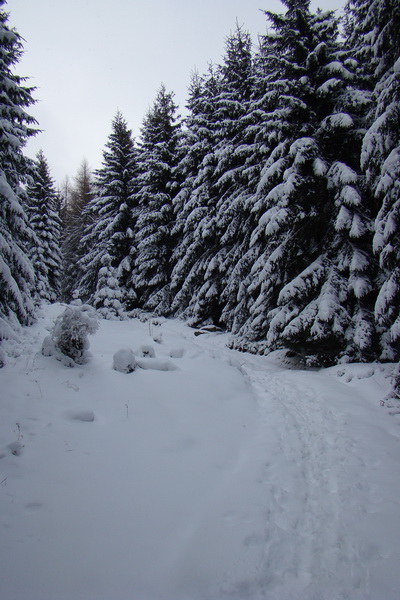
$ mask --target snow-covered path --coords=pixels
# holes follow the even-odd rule
[[[266,461],[264,476],[267,483],[263,540],[263,556],[254,573],[230,590],[226,597],[235,598],[323,600],[334,599],[358,600],[400,597],[400,578],[396,573],[396,557],[400,543],[399,461],[400,455],[399,409],[388,411],[381,408],[379,400],[385,396],[384,367],[376,365],[350,365],[314,372],[286,369],[272,360],[233,352],[220,348],[218,354],[239,368],[258,402],[262,426],[263,451]],[[215,340],[207,341],[211,354],[215,356]]]
[[[265,555],[261,570],[261,579],[255,586],[264,593],[259,596],[274,599],[287,598],[315,599],[328,597],[361,599],[378,597],[370,594],[370,570],[380,553],[373,537],[364,544],[355,531],[368,525],[368,515],[374,504],[368,479],[370,474],[365,461],[358,453],[353,439],[349,438],[344,417],[337,409],[331,409],[327,394],[322,395],[323,386],[317,391],[311,387],[307,374],[292,373],[275,375],[258,374],[253,371],[250,376],[261,399],[266,437],[274,430],[275,435],[268,452],[269,458],[266,476],[269,482],[268,497],[268,515],[266,520]]]
[[[266,358],[242,354],[226,349],[224,335],[195,336],[193,331],[174,321],[161,324],[162,344],[152,344],[148,323],[104,322],[91,341],[92,361],[72,370],[37,352],[56,307],[51,307],[45,319],[27,334],[25,350],[0,371],[2,398],[0,405],[0,597],[9,600],[250,600],[399,600],[400,576],[396,568],[400,545],[400,418],[379,405],[387,384],[380,367],[356,365],[317,372],[290,370],[273,357]],[[176,370],[141,369],[127,375],[112,370],[112,354],[121,347],[139,348],[150,341],[155,349],[154,368],[169,362]]]

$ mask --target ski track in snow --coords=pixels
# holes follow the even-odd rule
[[[349,582],[348,569],[351,564],[352,576],[352,589],[338,591],[340,598],[366,598],[366,568],[362,566],[358,550],[347,543],[340,526],[340,516],[344,511],[343,501],[338,492],[339,487],[337,471],[344,467],[351,452],[350,443],[342,439],[343,428],[328,407],[317,400],[312,390],[301,388],[288,378],[269,376],[245,369],[264,407],[266,429],[273,419],[278,442],[274,445],[274,454],[269,457],[269,471],[267,477],[270,484],[268,513],[266,519],[266,536],[265,559],[260,568],[260,578],[256,585],[260,592],[260,599],[268,593],[270,598],[305,598],[312,599],[321,597],[321,590],[329,589],[332,582]],[[285,465],[285,473],[277,473],[275,465]],[[343,490],[345,499],[350,495]],[[265,400],[266,389],[269,395]]]
[[[380,593],[370,587],[370,569],[385,558],[385,551],[374,538],[358,539],[353,524],[358,521],[360,529],[369,515],[377,512],[381,499],[374,491],[369,481],[371,470],[382,466],[377,460],[368,461],[358,452],[357,441],[346,435],[345,418],[330,408],[329,398],[317,394],[310,385],[315,373],[271,369],[262,358],[244,354],[240,360],[235,352],[223,350],[222,357],[240,370],[259,403],[264,429],[268,459],[265,475],[268,486],[266,502],[264,541],[264,554],[252,577],[237,583],[222,597],[231,599],[278,600],[378,600]],[[385,598],[399,598],[400,586],[398,590],[386,590]],[[212,347],[208,349],[213,357],[221,356],[221,348],[217,354]]]
[[[333,369],[318,373],[287,369],[278,360],[238,353],[225,347],[226,335],[210,334],[198,337],[177,321],[164,321],[161,327],[164,343],[155,346],[158,364],[171,356],[178,369],[168,373],[144,370],[127,375],[111,371],[113,343],[125,347],[131,330],[114,332],[106,322],[107,342],[92,343],[100,357],[85,366],[70,370],[36,353],[44,336],[43,323],[27,335],[25,352],[14,359],[19,391],[9,388],[3,402],[5,419],[0,433],[8,435],[0,438],[0,529],[4,534],[0,557],[0,597],[10,600],[279,600],[399,600],[400,579],[396,569],[400,543],[399,510],[399,421],[365,400],[367,387],[350,382],[374,373],[348,366],[345,384]],[[63,404],[46,400],[52,390],[63,397]],[[106,372],[93,399],[93,377],[97,377]],[[138,324],[138,331],[147,345],[146,325]],[[125,384],[115,398],[115,383]],[[183,385],[192,404],[181,394]],[[47,471],[41,471],[40,461],[45,462]],[[31,490],[23,488],[25,477]]]

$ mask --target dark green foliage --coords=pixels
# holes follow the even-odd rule
[[[368,117],[369,128],[364,136],[361,155],[361,162],[369,192],[373,195],[376,208],[376,217],[374,231],[373,248],[379,260],[379,270],[376,281],[378,294],[375,305],[375,316],[379,332],[380,346],[380,358],[386,360],[398,360],[400,356],[400,204],[399,196],[400,156],[400,37],[399,29],[400,3],[395,0],[372,0],[367,9],[361,2],[352,2],[356,22],[363,35],[354,41],[356,49],[369,48],[374,68],[371,79],[374,83],[372,108]]]
[[[34,102],[32,96],[33,88],[26,87],[24,79],[14,74],[14,68],[20,58],[23,51],[22,39],[16,31],[7,26],[8,16],[3,9],[4,1],[0,0],[0,339],[8,335],[10,323],[28,324],[32,321],[34,314],[34,270],[28,256],[28,250],[35,241],[35,237],[29,225],[25,210],[26,196],[23,186],[28,182],[32,164],[24,155],[23,148],[28,138],[35,134],[35,120],[24,111]]]
[[[139,190],[137,197],[138,215],[135,225],[135,233],[136,255],[134,273],[134,281],[138,296],[139,306],[162,313],[168,312],[170,306],[169,283],[171,271],[173,212],[172,202],[176,191],[174,183],[174,171],[180,126],[177,122],[176,109],[173,99],[173,93],[168,92],[162,84],[152,107],[147,114],[142,126],[138,160],[139,174],[138,182]]]
[[[189,106],[195,108],[187,122],[190,145],[188,156],[195,158],[189,165],[193,170],[185,181],[177,199],[184,199],[177,216],[178,224],[184,223],[182,238],[174,257],[175,261],[172,277],[172,290],[174,294],[173,310],[183,310],[196,323],[210,319],[218,324],[221,316],[222,306],[220,298],[228,274],[231,269],[230,259],[230,248],[221,245],[224,231],[230,228],[233,215],[229,209],[231,197],[237,192],[243,160],[242,154],[236,152],[243,129],[242,118],[246,112],[253,84],[251,44],[249,35],[239,27],[227,38],[225,61],[219,69],[211,69],[205,77],[195,79]],[[181,164],[186,170],[188,163],[186,155]]]
[[[29,252],[35,272],[35,287],[40,298],[52,302],[59,300],[61,291],[61,251],[60,247],[61,239],[60,199],[55,189],[54,183],[50,175],[49,167],[43,152],[39,151],[35,162],[32,180],[27,189],[27,211],[30,224],[36,235],[36,240]]]
[[[102,167],[95,172],[94,194],[85,208],[86,224],[82,241],[87,251],[81,260],[82,275],[77,290],[79,296],[101,310],[105,316],[112,315],[120,315],[124,304],[129,309],[134,305],[136,298],[132,274],[134,266],[135,248],[133,232],[137,210],[136,197],[137,158],[131,133],[121,113],[118,111],[112,123],[112,131],[108,139],[104,153]]]
[[[88,250],[83,240],[85,230],[92,222],[90,215],[85,210],[90,201],[93,197],[93,184],[92,173],[86,160],[84,159],[78,172],[75,178],[75,184],[68,189],[68,195],[64,202],[62,214],[63,220],[63,242],[62,246],[63,256],[63,269],[62,296],[65,301],[70,301],[74,296],[74,292],[79,284],[83,273],[82,267],[80,261]]]

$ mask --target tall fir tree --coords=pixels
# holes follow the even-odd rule
[[[221,240],[232,244],[232,256],[229,276],[221,295],[221,299],[223,303],[222,322],[236,334],[250,317],[249,309],[252,303],[251,295],[247,291],[251,281],[249,274],[258,256],[259,249],[256,244],[252,244],[252,234],[256,227],[259,216],[254,209],[254,204],[262,170],[273,149],[276,145],[276,137],[277,133],[271,125],[270,115],[276,102],[275,94],[270,90],[271,68],[269,61],[270,55],[270,46],[266,36],[259,36],[257,51],[253,59],[253,83],[251,96],[247,109],[241,118],[240,135],[234,151],[241,158],[242,166],[236,176],[239,185],[235,186],[232,199],[227,208],[232,214],[232,218]]]
[[[11,334],[10,323],[29,324],[34,317],[34,270],[28,255],[28,249],[36,240],[30,227],[24,207],[26,203],[26,194],[24,190],[32,165],[22,152],[26,141],[34,134],[36,121],[25,110],[34,103],[32,95],[33,88],[25,86],[25,79],[14,74],[14,68],[19,61],[23,52],[23,44],[21,36],[12,28],[8,26],[8,14],[4,11],[5,0],[0,0],[0,221],[0,340]]]
[[[291,347],[301,354],[312,355],[314,361],[333,361],[344,354],[353,359],[369,356],[374,340],[371,312],[371,266],[368,253],[368,206],[364,205],[358,187],[360,183],[355,169],[360,140],[358,113],[365,100],[358,101],[358,93],[353,87],[352,62],[341,51],[337,33],[337,24],[332,13],[310,14],[308,1],[285,0],[287,11],[284,16],[266,12],[275,32],[267,37],[265,104],[271,108],[265,113],[264,135],[271,152],[261,173],[251,212],[258,222],[252,232],[249,251],[254,261],[244,285],[248,317],[240,332],[247,338],[265,340],[268,348]],[[330,243],[330,252],[326,252],[328,239]]]
[[[361,163],[369,187],[375,199],[377,210],[373,248],[379,259],[379,271],[376,283],[379,291],[375,307],[375,315],[380,336],[381,348],[380,358],[384,360],[400,360],[400,354],[400,202],[399,197],[400,153],[400,34],[398,25],[400,17],[400,3],[396,0],[373,0],[365,11],[359,1],[349,3],[353,8],[356,27],[364,34],[358,39],[356,48],[366,48],[373,61],[372,80],[375,84],[373,95],[373,109],[369,115],[369,127],[363,140]]]
[[[318,147],[312,136],[316,126],[315,107],[309,103],[315,98],[316,81],[309,81],[313,75],[306,59],[317,49],[314,62],[318,63],[318,50],[322,61],[332,34],[332,20],[320,17],[314,24],[309,11],[309,2],[286,0],[287,12],[283,15],[265,12],[274,30],[263,38],[258,59],[258,69],[256,87],[259,97],[255,96],[250,109],[251,127],[255,132],[255,154],[265,156],[254,195],[248,198],[249,214],[247,229],[251,231],[248,248],[240,260],[248,269],[244,284],[239,291],[239,312],[236,318],[236,328],[242,317],[246,319],[239,332],[250,340],[265,339],[270,327],[272,312],[276,307],[281,289],[316,257],[319,244],[318,236],[323,236],[327,226],[318,209],[319,198],[323,195],[325,166],[318,156]]]
[[[112,130],[103,153],[102,167],[95,172],[94,193],[85,210],[88,220],[82,242],[88,250],[81,260],[82,277],[78,287],[78,295],[101,311],[104,316],[121,316],[124,307],[129,310],[135,304],[136,298],[132,276],[134,270],[135,248],[133,237],[134,222],[137,217],[136,195],[137,187],[137,155],[131,133],[122,114],[118,111],[112,123]]]
[[[62,294],[63,299],[68,302],[74,297],[74,293],[82,277],[82,268],[80,265],[80,260],[87,252],[87,248],[83,241],[85,228],[89,225],[90,216],[84,211],[93,196],[93,183],[92,172],[85,158],[82,162],[74,181],[74,185],[68,186],[68,196],[65,201],[62,213],[63,217],[63,228],[62,243],[63,265]]]
[[[207,151],[202,156],[197,175],[192,181],[181,213],[186,216],[186,225],[179,259],[174,267],[173,278],[173,288],[176,292],[173,305],[182,308],[194,323],[209,319],[219,324],[222,308],[220,296],[231,268],[232,254],[232,245],[228,245],[228,237],[233,238],[233,229],[237,231],[239,206],[233,201],[238,185],[239,173],[243,164],[243,154],[235,150],[240,144],[242,129],[241,117],[246,113],[252,87],[252,66],[251,43],[249,34],[238,27],[226,40],[226,52],[223,63],[215,72],[211,70],[198,87],[196,102],[192,102],[193,112],[190,123],[191,129],[200,139],[207,135],[208,144],[200,146]],[[181,287],[182,276],[185,272],[188,276]],[[228,229],[225,239],[221,239]]]
[[[212,176],[212,198],[209,207],[209,215],[207,227],[209,238],[205,264],[204,279],[192,303],[194,321],[201,321],[208,317],[216,324],[221,324],[221,318],[226,300],[225,290],[233,268],[237,259],[237,246],[242,234],[243,198],[243,170],[247,156],[247,147],[243,144],[244,122],[243,118],[247,114],[253,86],[253,66],[250,34],[237,25],[236,30],[227,37],[224,61],[220,68],[220,88],[216,100],[217,127],[215,133],[213,158],[214,170]]]
[[[39,298],[53,303],[60,298],[61,288],[61,269],[62,265],[61,246],[61,233],[60,200],[56,191],[54,182],[51,177],[48,163],[41,149],[37,154],[31,182],[27,188],[27,212],[30,223],[36,235],[36,240],[29,252],[31,260],[35,270],[35,285]]]
[[[227,130],[216,150],[218,158],[215,171],[217,196],[215,211],[215,220],[217,227],[215,238],[219,241],[219,248],[214,262],[219,265],[214,286],[216,294],[214,302],[218,301],[218,320],[221,325],[232,327],[232,307],[235,302],[241,277],[237,267],[248,232],[245,225],[248,214],[246,209],[251,187],[248,171],[253,150],[252,146],[253,136],[248,134],[250,109],[255,90],[255,65],[251,50],[251,39],[249,34],[237,26],[236,31],[227,38],[225,61],[221,68],[222,74],[222,90],[220,104],[225,110],[224,124]]]
[[[208,73],[202,76],[194,74],[189,92],[189,98],[187,106],[189,110],[179,148],[180,160],[176,167],[177,177],[180,182],[179,190],[173,201],[175,219],[173,233],[177,241],[172,257],[171,290],[172,301],[171,313],[183,313],[187,310],[203,276],[206,259],[205,252],[207,245],[207,224],[211,214],[212,190],[212,179],[215,165],[213,152],[215,147],[216,133],[218,123],[216,98],[220,90],[220,78],[215,67],[210,63]]]
[[[173,99],[174,94],[170,92],[162,85],[151,108],[144,119],[141,134],[138,160],[139,174],[138,183],[140,190],[137,197],[138,205],[138,215],[135,225],[135,234],[136,256],[134,277],[139,306],[162,313],[168,312],[170,307],[170,298],[169,285],[171,269],[171,258],[173,250],[172,234],[173,222],[173,199],[177,191],[175,185],[173,172],[177,159],[177,150],[180,127],[176,114],[177,107]]]

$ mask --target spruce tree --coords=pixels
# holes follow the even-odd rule
[[[181,180],[180,189],[174,200],[175,221],[173,234],[178,241],[174,249],[173,258],[173,267],[171,278],[172,312],[193,316],[193,299],[203,280],[208,258],[207,249],[211,249],[208,223],[213,214],[212,207],[213,190],[212,183],[215,164],[214,152],[218,125],[217,106],[216,99],[220,90],[220,78],[214,66],[210,64],[208,73],[202,76],[195,74],[191,85],[188,104],[189,114],[185,121],[185,128],[179,148],[179,153],[182,157],[176,168],[177,177]]]
[[[316,108],[321,102],[316,99],[317,81],[307,58],[314,52],[314,63],[325,62],[326,47],[332,36],[332,18],[320,17],[314,21],[309,11],[309,2],[288,0],[284,3],[288,10],[283,16],[265,12],[274,30],[263,38],[258,61],[258,75],[257,86],[261,98],[255,97],[250,108],[251,119],[255,122],[256,138],[255,151],[260,154],[259,144],[263,144],[263,151],[268,153],[259,177],[254,195],[248,199],[249,213],[248,228],[251,232],[248,249],[244,256],[249,269],[240,296],[241,314],[247,318],[240,331],[249,340],[265,339],[272,319],[271,311],[276,308],[280,290],[317,257],[320,240],[326,231],[326,218],[318,205],[324,191],[325,162],[319,157],[319,149],[314,137],[317,119]]]
[[[234,231],[238,232],[240,228],[238,213],[241,207],[235,201],[243,162],[242,125],[241,118],[246,112],[252,88],[252,63],[250,35],[238,26],[235,32],[226,39],[226,52],[223,64],[203,78],[197,88],[197,95],[192,101],[193,113],[189,122],[190,131],[198,141],[194,146],[202,160],[196,162],[199,166],[197,175],[191,181],[191,190],[184,185],[187,194],[181,215],[185,218],[184,240],[178,249],[181,256],[173,270],[173,290],[177,289],[173,307],[180,306],[194,323],[209,320],[219,324],[222,310],[221,296],[236,253],[236,241]],[[186,272],[186,281],[181,280]],[[235,152],[239,145],[242,149]]]
[[[247,290],[252,281],[251,269],[259,256],[259,245],[251,243],[253,239],[252,235],[260,217],[254,207],[262,170],[276,144],[277,132],[271,124],[270,116],[276,101],[275,95],[269,84],[274,72],[270,62],[270,55],[273,51],[266,36],[260,36],[257,51],[253,59],[253,84],[250,98],[246,110],[241,118],[240,135],[235,148],[235,154],[240,156],[242,167],[236,175],[238,185],[234,187],[235,192],[226,209],[232,213],[232,221],[221,239],[234,242],[229,276],[221,296],[224,306],[221,317],[224,324],[236,334],[250,317],[249,310],[253,300]]]
[[[173,225],[173,199],[176,193],[173,172],[177,158],[177,149],[180,126],[177,122],[176,112],[177,108],[173,100],[173,92],[167,92],[165,86],[162,85],[151,108],[144,119],[141,134],[138,159],[139,175],[138,183],[140,190],[137,197],[138,207],[138,215],[135,225],[135,236],[136,254],[134,279],[137,292],[139,306],[162,313],[168,312],[170,308],[170,299],[169,286],[173,245],[171,232]]]
[[[36,158],[32,180],[27,189],[27,211],[30,223],[36,235],[36,240],[29,252],[35,272],[35,287],[40,298],[53,303],[60,298],[61,288],[61,267],[62,261],[60,245],[61,237],[60,201],[50,174],[48,163],[42,151],[38,151]]]
[[[1,202],[0,213],[0,340],[11,334],[10,323],[29,324],[34,316],[34,270],[28,255],[28,249],[35,241],[34,234],[30,228],[25,210],[26,198],[24,186],[28,181],[28,176],[31,170],[31,162],[24,156],[23,149],[28,138],[35,134],[34,126],[36,122],[25,110],[34,103],[32,95],[33,89],[25,85],[25,79],[14,74],[14,67],[20,60],[23,50],[22,38],[15,30],[7,25],[8,15],[4,10],[4,0],[0,0],[0,198]]]
[[[238,250],[243,232],[244,193],[243,188],[244,181],[243,174],[247,156],[247,148],[243,141],[244,123],[243,119],[247,112],[253,86],[253,66],[251,50],[251,39],[249,33],[237,26],[235,31],[226,39],[226,48],[224,61],[220,68],[220,81],[219,92],[215,99],[216,105],[217,126],[215,131],[213,159],[214,167],[212,175],[212,198],[209,208],[209,221],[207,227],[212,244],[208,243],[207,258],[205,264],[204,279],[193,303],[193,316],[197,322],[208,318],[218,325],[225,324],[222,315],[225,304],[231,296],[225,291],[233,269],[237,261]]]
[[[376,283],[379,291],[375,307],[375,315],[380,336],[381,353],[380,357],[384,360],[400,360],[400,219],[399,189],[400,161],[400,34],[398,25],[400,17],[400,3],[396,0],[373,0],[366,11],[354,10],[357,27],[364,33],[360,43],[369,49],[369,53],[373,58],[373,69],[372,78],[375,83],[373,94],[373,109],[369,115],[369,128],[363,140],[361,163],[369,187],[375,199],[377,212],[373,248],[379,259],[379,271]],[[358,3],[352,3],[359,9]]]
[[[137,211],[135,194],[137,173],[136,156],[132,135],[122,114],[118,111],[112,123],[112,130],[103,153],[102,167],[95,172],[94,193],[85,210],[88,222],[81,240],[88,252],[81,258],[82,277],[78,287],[78,295],[101,310],[104,316],[122,314],[122,301],[127,309],[132,308],[136,299],[135,292],[131,279],[134,265],[135,249],[133,241],[133,229]]]
[[[218,200],[216,207],[216,221],[219,227],[215,238],[219,240],[220,248],[215,258],[219,265],[218,298],[220,314],[220,324],[232,328],[234,324],[234,310],[237,306],[239,290],[243,279],[243,272],[239,263],[247,243],[249,231],[247,227],[248,213],[248,200],[254,191],[252,184],[251,168],[254,150],[254,123],[249,115],[256,90],[256,71],[254,58],[251,53],[251,40],[248,33],[237,27],[236,31],[227,40],[226,57],[221,69],[223,74],[222,87],[222,104],[231,118],[229,127],[217,149],[218,160],[215,171]],[[237,109],[229,108],[233,105]],[[223,121],[227,122],[227,116]]]
[[[274,27],[274,35],[267,36],[268,52],[266,56],[266,97],[271,109],[267,115],[263,130],[271,153],[261,173],[252,211],[259,218],[250,240],[254,263],[246,280],[248,318],[241,330],[245,337],[255,340],[266,339],[267,348],[290,347],[316,363],[331,362],[344,355],[349,360],[367,359],[373,354],[374,332],[372,320],[372,265],[368,251],[370,237],[370,208],[361,192],[357,161],[360,144],[360,113],[367,99],[354,88],[353,61],[344,55],[338,41],[336,21],[331,13],[309,13],[309,2],[285,0],[288,10],[285,15],[267,14]]]
[[[81,258],[87,254],[88,249],[83,242],[85,228],[88,227],[91,217],[87,214],[85,210],[89,202],[93,196],[93,182],[91,170],[85,158],[84,159],[74,179],[74,184],[68,188],[69,197],[65,203],[62,211],[63,221],[62,249],[63,261],[62,298],[68,302],[75,296],[75,291],[82,277],[82,267],[80,263]]]

